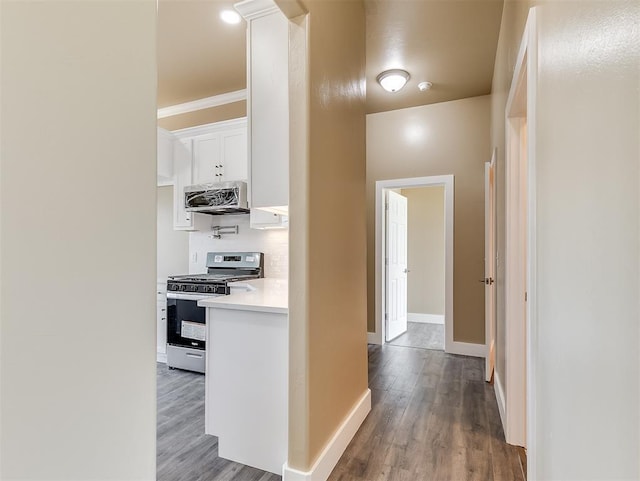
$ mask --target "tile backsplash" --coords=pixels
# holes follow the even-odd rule
[[[249,228],[249,215],[227,215],[223,216],[212,216],[212,226],[231,226],[238,225],[239,234],[222,234],[221,239],[214,239],[212,231],[189,232],[189,274],[206,273],[206,258],[207,252],[218,251],[226,252],[239,251],[250,251],[263,252],[265,256],[264,265],[265,277],[286,279],[288,275],[288,229],[257,230]]]

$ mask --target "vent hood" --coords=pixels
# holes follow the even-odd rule
[[[184,188],[184,200],[185,210],[189,212],[202,213],[212,215],[248,214],[249,210],[247,200],[247,186],[245,182],[224,182],[220,183],[213,183],[188,186]]]

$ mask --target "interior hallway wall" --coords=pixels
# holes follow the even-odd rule
[[[310,469],[348,415],[367,392],[366,285],[366,223],[365,182],[366,165],[365,144],[365,14],[363,1],[303,0],[308,12],[308,69],[310,85],[304,101],[294,103],[294,107],[308,104],[308,118],[293,122],[294,128],[308,120],[308,129],[292,136],[292,141],[299,149],[294,148],[290,164],[290,337],[289,466],[305,472]],[[309,141],[300,147],[300,142],[307,134]]]
[[[506,365],[505,346],[506,342],[505,291],[505,264],[503,260],[506,256],[505,231],[505,110],[518,52],[524,29],[529,8],[534,2],[527,0],[505,0],[494,69],[491,100],[491,145],[496,148],[496,247],[498,259],[496,277],[496,342],[495,346],[496,354],[496,363],[495,367],[496,379],[506,391]]]
[[[575,2],[551,1],[538,6],[538,53],[536,142],[536,200],[537,244],[535,249],[537,273],[534,328],[537,363],[535,379],[537,416],[534,424],[537,444],[536,475],[539,480],[640,480],[640,343],[639,334],[640,318],[640,130],[640,2],[588,1]]]
[[[454,174],[454,341],[484,344],[484,288],[477,280],[484,277],[484,165],[491,157],[489,124],[491,101],[490,95],[367,115],[367,248],[368,294],[368,331],[375,332],[375,182],[381,180]]]
[[[156,404],[156,38],[156,1],[117,2],[98,0],[94,1],[0,2],[0,140],[0,478],[4,480],[155,480]]]
[[[416,314],[444,315],[445,285],[445,256],[444,233],[445,222],[444,213],[444,186],[432,186],[429,187],[402,189],[400,193],[408,199],[408,235],[407,239],[408,259],[408,312]]]

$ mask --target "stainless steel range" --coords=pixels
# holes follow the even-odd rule
[[[207,256],[207,274],[170,276],[167,283],[167,367],[176,368],[205,373],[206,321],[205,309],[196,305],[199,300],[230,294],[228,282],[264,277],[263,254],[256,252],[209,252]]]

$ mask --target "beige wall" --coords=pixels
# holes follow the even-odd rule
[[[133,2],[92,1],[0,2],[1,89],[0,238],[0,479],[7,480],[155,480],[156,405],[155,401],[156,165],[156,1],[142,0]]]
[[[246,116],[246,100],[232,103],[178,115],[158,119],[157,123],[159,127],[172,131],[227,120],[244,117]]]
[[[484,288],[476,281],[483,277],[484,269],[484,162],[490,161],[490,96],[485,96],[425,106],[367,115],[367,239],[368,275],[368,331],[375,330],[374,272],[375,232],[375,182],[379,180],[453,174],[455,178],[454,215],[454,341],[484,344]]]
[[[501,27],[495,62],[492,88],[491,105],[491,145],[496,148],[497,176],[496,189],[497,203],[497,242],[496,246],[498,259],[505,259],[505,119],[504,114],[516,60],[529,8],[533,2],[520,0],[505,0]],[[497,262],[496,285],[497,302],[496,307],[497,321],[496,344],[496,371],[504,388],[507,384],[506,373],[505,344],[506,321],[505,316],[505,262]]]
[[[298,144],[299,135],[309,134],[308,145],[297,145],[291,160],[290,189],[290,284],[290,407],[289,466],[304,471],[308,470],[350,411],[367,391],[366,297],[365,112],[364,98],[365,37],[363,1],[337,2],[309,0],[304,2],[309,11],[309,72],[310,76],[308,130],[302,124],[304,117],[294,119],[293,143]],[[307,104],[302,100],[291,103],[294,110]]]
[[[189,272],[189,233],[185,231],[177,231],[173,229],[173,186],[157,187],[157,279],[164,281],[170,275],[185,274]]]
[[[433,186],[420,188],[402,189],[400,193],[408,199],[408,236],[407,240],[408,256],[408,312],[422,314],[444,315],[445,287],[444,202],[444,186]]]

